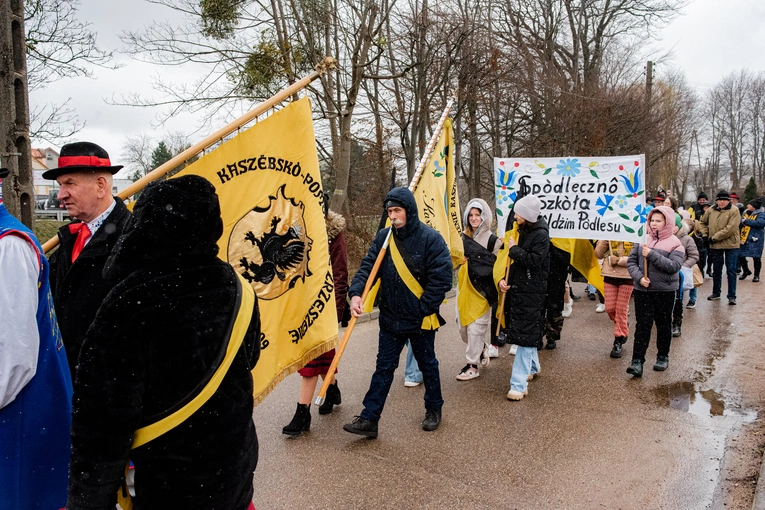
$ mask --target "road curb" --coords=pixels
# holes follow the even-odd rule
[[[379,317],[379,309],[375,308],[371,312],[363,314],[357,318],[357,323],[362,323],[375,320]],[[445,299],[449,299],[456,296],[456,288],[453,288],[445,294]]]
[[[765,482],[765,456],[764,454],[756,486],[752,510],[765,510],[765,487],[761,482]]]

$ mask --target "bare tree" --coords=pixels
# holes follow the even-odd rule
[[[79,0],[30,0],[25,2],[25,21],[28,82],[31,106],[30,116],[31,128],[30,137],[54,142],[72,136],[84,126],[70,106],[68,100],[61,104],[34,104],[35,93],[58,80],[80,76],[92,76],[93,68],[114,69],[118,66],[112,64],[112,54],[99,49],[96,40],[96,33],[91,30],[91,24],[77,19]]]

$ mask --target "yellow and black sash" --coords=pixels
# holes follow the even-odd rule
[[[466,326],[482,316],[490,309],[491,305],[497,302],[497,290],[493,281],[493,267],[497,257],[494,253],[485,248],[468,236],[463,234],[464,253],[468,261],[459,268],[458,279],[459,290],[457,298],[460,321],[461,326]],[[489,241],[489,246],[494,246],[497,238],[492,235]]]
[[[391,234],[388,250],[397,272],[407,287],[418,300],[424,294],[424,289],[409,267],[413,263],[406,264],[409,257],[405,250],[399,250],[395,240],[395,236]],[[422,322],[421,329],[428,330],[434,330],[447,323],[437,312],[424,318]],[[377,279],[367,296],[366,300],[363,304],[363,310],[368,313],[372,311],[379,290],[381,279],[379,273]]]
[[[748,238],[751,228],[750,226],[743,225],[740,231],[740,244],[745,244]],[[742,218],[749,220],[754,220],[757,218],[757,214],[751,214],[747,212]]]
[[[165,417],[135,431],[131,448],[135,449],[159,437],[182,423],[203,406],[217,390],[231,365],[242,343],[249,326],[255,303],[255,296],[252,286],[237,273],[237,300],[239,304],[228,332],[227,339],[224,343],[225,349],[221,351],[223,358],[200,391],[194,392]],[[123,510],[132,510],[133,506],[132,499],[124,484],[118,492],[118,502]]]
[[[406,255],[402,255],[402,251],[400,251],[395,241],[395,236],[391,235],[390,242],[390,251],[391,257],[397,272],[409,290],[419,299],[423,296],[424,290],[419,281],[415,278],[405,260]],[[424,318],[422,322],[421,329],[428,330],[436,330],[446,322],[437,312]]]

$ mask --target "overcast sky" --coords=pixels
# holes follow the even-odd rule
[[[685,73],[688,83],[702,94],[728,73],[744,68],[754,71],[765,70],[765,0],[690,0],[683,13],[662,32],[657,54],[673,49],[673,59],[668,62],[657,61],[656,74],[657,79],[674,68],[679,68]],[[117,71],[96,70],[93,78],[78,78],[59,81],[31,97],[32,106],[50,101],[59,102],[71,97],[72,105],[86,126],[75,138],[96,142],[107,150],[115,164],[119,164],[125,138],[143,133],[161,133],[175,129],[189,133],[199,124],[192,116],[186,115],[171,121],[164,126],[155,128],[158,109],[115,106],[106,103],[112,98],[137,91],[147,97],[158,97],[151,89],[151,77],[160,73],[165,80],[178,81],[195,75],[187,69],[156,67],[138,62],[123,54],[115,53],[117,61],[125,66]],[[99,46],[104,49],[118,49],[123,46],[117,35],[124,30],[137,30],[154,20],[171,19],[175,14],[168,9],[139,0],[106,1],[100,0],[81,0],[80,19],[91,22],[98,35]],[[199,141],[207,132],[191,135],[191,142]],[[47,147],[47,143],[33,140],[33,147]]]

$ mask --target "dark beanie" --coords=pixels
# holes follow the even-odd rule
[[[400,201],[395,199],[389,198],[390,199],[386,200],[384,206],[386,210],[391,207],[399,207],[405,209],[406,209],[406,207],[404,203]]]
[[[730,195],[728,191],[724,190],[719,190],[716,197],[716,200],[730,200]]]
[[[759,199],[754,199],[749,202],[749,203],[755,210],[761,208],[762,206],[762,201]]]
[[[702,191],[698,194],[697,199],[697,201],[703,198],[708,200],[708,197],[704,191]]]

